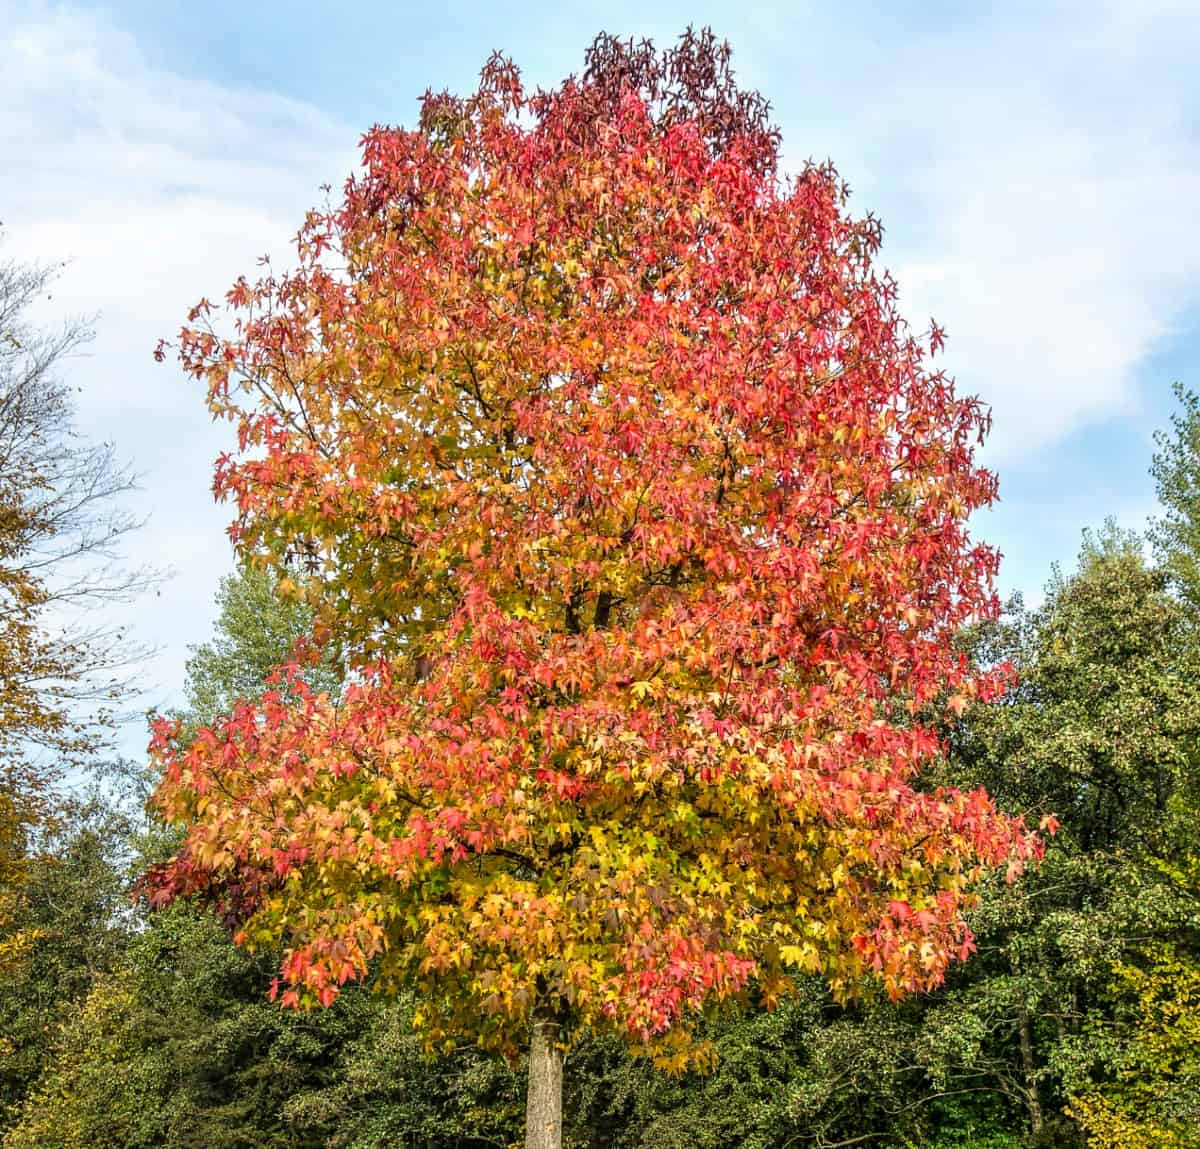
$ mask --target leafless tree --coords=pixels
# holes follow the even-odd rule
[[[137,477],[119,458],[112,443],[90,443],[76,432],[71,388],[60,375],[64,363],[89,343],[94,333],[87,318],[68,318],[55,328],[38,327],[28,316],[38,301],[47,300],[61,266],[4,261],[0,263],[0,762],[12,770],[39,747],[65,766],[104,745],[121,703],[130,699],[134,666],[143,653],[130,645],[119,628],[107,622],[104,608],[137,595],[157,579],[155,571],[128,568],[121,561],[122,542],[141,522],[122,505]]]

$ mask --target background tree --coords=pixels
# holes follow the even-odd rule
[[[17,937],[24,942],[5,965],[0,1003],[0,1132],[13,1120],[28,1090],[52,1060],[58,1028],[90,993],[93,986],[119,962],[132,923],[127,894],[129,821],[98,797],[57,802],[52,827],[41,831],[36,849],[26,856],[18,877],[6,887],[8,917],[0,932],[0,947]]]
[[[201,303],[179,346],[185,370],[208,384],[211,409],[238,426],[239,452],[220,460],[216,489],[239,505],[233,536],[242,554],[287,570],[315,610],[315,630],[345,652],[352,683],[338,700],[306,690],[299,678],[188,740],[159,725],[160,809],[188,833],[177,861],[157,874],[161,899],[198,889],[218,893],[247,946],[284,946],[283,1002],[330,1005],[345,982],[372,972],[383,987],[417,986],[431,1040],[456,1031],[513,1052],[532,1037],[528,1143],[559,1144],[561,1046],[578,1028],[615,1029],[679,1065],[688,1016],[756,986],[768,1003],[791,989],[791,970],[820,971],[843,997],[874,976],[893,994],[935,983],[972,945],[962,914],[981,869],[1033,853],[1034,842],[981,793],[916,789],[913,780],[938,743],[910,713],[944,695],[956,709],[991,686],[951,644],[960,624],[993,612],[994,553],[969,542],[964,521],[995,489],[970,452],[987,423],[976,401],[958,398],[896,315],[893,284],[871,269],[880,229],[845,215],[845,192],[831,168],[811,166],[787,183],[775,174],[774,136],[737,117],[716,123],[707,96],[728,108],[725,54],[692,36],[672,59],[693,61],[679,76],[652,53],[608,82],[602,64],[550,93],[526,94],[512,65],[493,59],[472,98],[427,97],[417,131],[373,130],[341,206],[307,218],[296,273],[232,288],[239,332],[227,341],[210,328]]]
[[[59,374],[66,360],[91,338],[86,322],[68,319],[57,331],[37,327],[29,315],[49,294],[57,269],[0,261],[0,970],[7,988],[0,1012],[0,1123],[42,1065],[60,1010],[81,995],[112,952],[113,884],[104,879],[115,832],[96,802],[68,801],[55,788],[66,767],[86,764],[104,747],[118,703],[128,700],[124,669],[132,652],[117,632],[88,621],[97,605],[129,597],[153,576],[121,570],[117,552],[123,536],[137,524],[119,506],[133,479],[109,445],[90,445],[73,433],[71,391]]]
[[[24,940],[10,926],[18,909],[14,903],[39,830],[52,805],[52,784],[63,766],[83,763],[97,751],[128,684],[122,672],[132,652],[117,632],[87,621],[97,604],[127,597],[145,586],[149,574],[123,572],[116,553],[123,536],[137,524],[120,509],[120,497],[132,486],[132,474],[118,463],[112,446],[86,444],[73,433],[70,389],[58,375],[64,361],[90,339],[91,331],[83,321],[67,320],[58,331],[41,330],[29,320],[29,310],[50,293],[55,268],[0,261],[0,931],[0,968],[24,948]]]
[[[1158,497],[1163,513],[1152,525],[1150,534],[1162,563],[1173,577],[1184,599],[1194,607],[1200,607],[1200,398],[1177,383],[1173,391],[1182,408],[1171,418],[1171,429],[1156,432],[1155,441],[1158,449],[1154,456],[1151,469],[1156,482]]]
[[[112,444],[87,444],[74,433],[70,387],[58,376],[64,361],[90,340],[92,332],[83,320],[67,320],[58,331],[38,330],[26,316],[40,298],[48,296],[57,270],[53,267],[0,262],[0,604],[0,758],[10,769],[34,747],[44,747],[58,764],[94,751],[102,725],[126,684],[120,674],[132,654],[118,632],[87,622],[81,609],[131,597],[151,580],[148,572],[128,572],[119,567],[120,540],[138,524],[120,505],[120,497],[133,487],[133,474],[118,461]]]
[[[324,1145],[320,1136],[301,1136],[284,1118],[285,1103],[303,1089],[329,1079],[338,1046],[364,1026],[365,995],[350,995],[338,1009],[307,1017],[284,1014],[266,1000],[267,965],[233,946],[217,920],[182,903],[155,916],[149,927],[130,938],[121,962],[93,985],[89,995],[68,1012],[54,1043],[54,1061],[29,1094],[18,1122],[4,1140],[5,1147],[83,1149],[272,1147],[276,1149]]]
[[[1108,1028],[1114,1007],[1111,986],[1121,966],[1142,965],[1146,946],[1184,942],[1195,919],[1194,901],[1164,870],[1186,858],[1189,847],[1175,810],[1196,789],[1197,739],[1200,732],[1197,649],[1184,605],[1169,593],[1166,573],[1146,565],[1139,538],[1110,527],[1086,540],[1077,573],[1056,577],[1039,612],[1016,611],[1006,625],[978,636],[982,657],[1008,657],[1015,667],[1018,684],[1002,702],[969,711],[952,744],[948,770],[958,785],[984,780],[998,800],[1028,811],[1054,810],[1063,823],[1039,866],[1015,887],[987,889],[974,921],[980,953],[949,985],[923,1024],[947,1052],[940,1071],[945,1080],[1007,1098],[1022,1126],[1053,1144],[1079,1144],[1077,1129],[1064,1113],[1070,1098],[1111,1073]]]
[[[192,648],[187,665],[185,691],[187,706],[182,719],[192,728],[218,721],[221,716],[231,714],[238,705],[259,699],[271,675],[278,667],[304,655],[313,627],[312,611],[303,601],[279,594],[278,579],[269,572],[249,567],[223,578],[215,598],[218,611],[212,640]],[[311,688],[336,696],[341,688],[342,675],[327,653],[306,668],[305,677]]]
[[[1070,1110],[1088,1134],[1088,1144],[1096,1149],[1189,1149],[1200,1144],[1200,966],[1194,950],[1180,954],[1173,947],[1158,951],[1155,961],[1147,967],[1119,965],[1113,991],[1116,1006],[1113,1019],[1104,1029],[1117,1031],[1118,1043],[1108,1059],[1114,1072],[1111,1080],[1089,1086],[1071,1101]],[[1101,1036],[1107,1045],[1112,1039],[1111,1031]]]

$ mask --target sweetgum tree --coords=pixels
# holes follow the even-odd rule
[[[215,491],[238,507],[231,537],[243,556],[284,570],[283,591],[307,598],[317,642],[332,644],[351,672],[339,696],[307,690],[295,666],[285,685],[187,740],[160,723],[152,747],[163,773],[157,804],[187,835],[177,859],[154,875],[159,899],[201,891],[218,900],[246,945],[285,945],[279,988],[284,1005],[329,1004],[346,981],[371,974],[384,989],[416,985],[431,1042],[462,1033],[510,1053],[529,1046],[528,1145],[559,1144],[562,1049],[579,1028],[615,1029],[672,1065],[687,1057],[687,1020],[703,1008],[754,991],[770,1005],[798,970],[820,971],[842,997],[874,978],[894,994],[934,984],[972,945],[962,914],[981,868],[1030,856],[1037,844],[983,794],[922,790],[913,784],[939,742],[917,717],[934,705],[957,708],[994,685],[951,646],[961,624],[994,613],[995,553],[968,540],[966,517],[995,496],[995,478],[972,462],[986,415],[926,362],[941,333],[919,342],[899,318],[893,281],[872,268],[881,229],[846,213],[846,190],[829,165],[783,179],[763,100],[733,86],[726,47],[692,32],[667,54],[600,37],[582,77],[530,93],[509,61],[494,57],[469,99],[427,95],[417,129],[374,128],[363,140],[363,167],[335,206],[309,214],[298,236],[296,271],[237,283],[226,298],[235,326],[222,335],[202,301],[176,345],[185,371],[207,386],[210,410],[236,427],[238,448],[217,461]]]

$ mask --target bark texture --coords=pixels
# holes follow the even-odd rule
[[[563,1053],[559,1043],[561,1025],[558,1015],[551,1007],[540,1004],[534,1009],[529,1058],[525,1149],[562,1149],[562,1134]]]

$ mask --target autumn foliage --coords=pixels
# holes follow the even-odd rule
[[[952,645],[962,624],[994,614],[996,553],[968,538],[967,516],[994,498],[995,478],[972,461],[987,416],[928,361],[941,336],[915,337],[898,316],[895,283],[873,267],[881,229],[847,213],[845,189],[829,165],[783,179],[762,104],[729,94],[723,62],[697,76],[685,51],[657,64],[601,39],[586,74],[550,92],[527,92],[512,64],[494,58],[472,97],[427,96],[417,129],[374,128],[340,202],[305,219],[291,274],[238,281],[226,300],[235,325],[222,335],[202,302],[176,347],[185,371],[207,386],[210,409],[236,429],[237,447],[218,461],[214,490],[238,509],[231,535],[241,554],[278,568],[316,613],[314,642],[338,650],[350,673],[338,697],[308,691],[302,665],[282,669],[278,688],[189,739],[165,721],[155,729],[159,809],[187,832],[180,857],[152,875],[159,901],[200,890],[221,901],[244,943],[285,947],[279,990],[285,1004],[327,1004],[352,977],[420,988],[432,1037],[464,1031],[499,1049],[522,1045],[534,1002],[548,1003],[571,1025],[614,1028],[665,1053],[697,1009],[751,990],[773,1002],[797,969],[822,973],[841,997],[875,978],[894,994],[934,985],[973,946],[963,915],[981,870],[1036,854],[1036,840],[983,794],[922,790],[918,773],[940,750],[930,722],[997,687]]]

